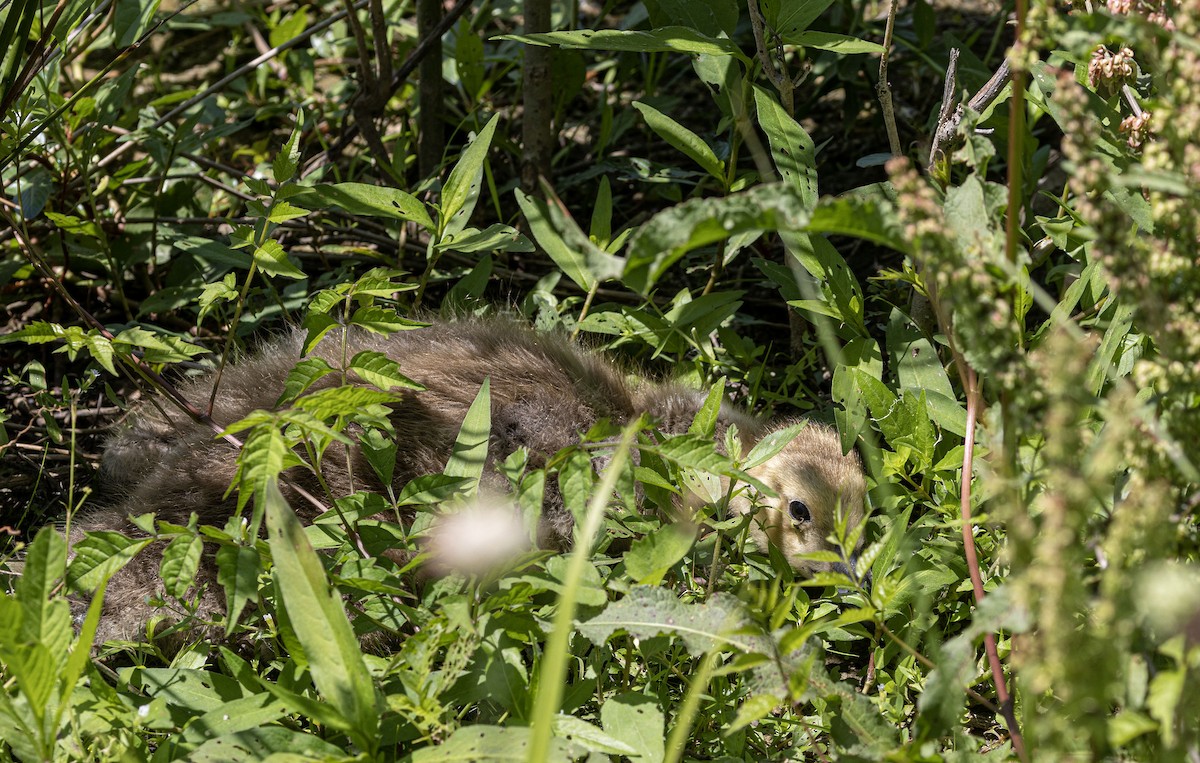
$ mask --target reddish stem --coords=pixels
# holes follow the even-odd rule
[[[961,510],[964,551],[977,606],[982,603],[985,596],[976,547],[974,542],[971,506],[971,487],[973,468],[974,432],[981,397],[976,373],[968,364],[964,363],[967,386],[967,416],[961,487]],[[1006,683],[994,633],[988,632],[984,638],[985,651],[990,665],[1000,710],[1006,721],[1014,750],[1023,763],[1028,761],[1023,740],[1017,724],[1012,701]]]

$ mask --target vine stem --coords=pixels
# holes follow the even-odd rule
[[[967,415],[960,497],[964,552],[977,606],[983,602],[985,596],[977,552],[974,539],[971,505],[971,486],[973,469],[974,433],[981,397],[977,374],[969,365],[964,364],[967,383]],[[991,670],[1001,714],[1005,719],[1014,750],[1023,763],[1028,762],[1023,739],[1018,727],[1011,697],[1008,690],[999,656],[995,634],[989,631],[984,636],[985,650]]]

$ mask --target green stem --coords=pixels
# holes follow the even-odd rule
[[[531,722],[531,739],[526,759],[531,763],[543,763],[549,756],[554,717],[560,711],[569,652],[569,639],[574,629],[573,621],[582,575],[591,555],[593,542],[603,520],[608,502],[611,498],[639,427],[639,421],[633,421],[625,427],[615,452],[589,502],[583,525],[577,529],[574,548],[571,554],[562,590],[542,661]]]
[[[667,741],[664,763],[677,763],[681,760],[692,725],[699,710],[700,701],[719,659],[719,651],[712,650],[705,655],[691,681],[687,692],[676,716]]]

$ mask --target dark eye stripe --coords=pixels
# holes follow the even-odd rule
[[[811,513],[808,507],[804,502],[797,500],[793,500],[789,502],[789,513],[792,519],[797,522],[805,522],[811,520]]]

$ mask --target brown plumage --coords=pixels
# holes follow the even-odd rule
[[[528,449],[530,466],[537,467],[603,418],[620,424],[645,411],[657,418],[664,433],[685,432],[705,395],[679,385],[629,379],[615,364],[556,335],[537,333],[512,321],[491,319],[446,322],[385,337],[351,332],[345,358],[365,349],[379,351],[398,361],[404,374],[426,386],[424,392],[403,391],[403,401],[391,406],[398,447],[393,484],[398,488],[418,476],[443,470],[464,417],[485,378],[490,379],[492,423],[487,466],[480,490],[505,491],[507,482],[491,466],[520,447]],[[117,500],[81,516],[72,529],[73,542],[85,531],[116,530],[136,534],[126,517],[153,511],[160,520],[184,525],[194,511],[202,523],[223,527],[235,511],[236,497],[224,498],[235,473],[235,451],[211,431],[166,405],[141,407],[131,427],[114,438],[106,449],[102,468]],[[865,489],[861,465],[855,455],[843,455],[834,430],[811,423],[774,458],[750,472],[778,493],[778,498],[739,493],[732,507],[740,513],[757,512],[751,535],[761,547],[774,542],[801,573],[830,566],[800,561],[796,555],[828,548],[836,507],[841,506],[852,526],[862,519]],[[273,409],[300,351],[301,334],[271,342],[250,358],[226,369],[211,417],[226,426],[256,409]],[[100,634],[102,640],[140,635],[153,611],[146,599],[160,591],[157,553],[143,553],[113,578],[109,587]],[[362,456],[354,451],[349,472],[342,453],[325,457],[323,474],[333,495],[381,487]],[[538,540],[543,548],[562,549],[570,545],[572,521],[552,480],[548,480]],[[775,428],[727,404],[719,417],[718,438],[735,423],[747,450]],[[224,604],[213,563],[204,561],[197,582],[208,587],[201,600],[200,613],[219,616]],[[182,394],[197,405],[207,404],[214,379],[210,375],[183,386]],[[325,338],[313,352],[338,368],[343,352],[340,335]],[[311,520],[316,510],[293,496],[291,502],[303,520]],[[317,390],[338,383],[332,374],[315,384]]]

